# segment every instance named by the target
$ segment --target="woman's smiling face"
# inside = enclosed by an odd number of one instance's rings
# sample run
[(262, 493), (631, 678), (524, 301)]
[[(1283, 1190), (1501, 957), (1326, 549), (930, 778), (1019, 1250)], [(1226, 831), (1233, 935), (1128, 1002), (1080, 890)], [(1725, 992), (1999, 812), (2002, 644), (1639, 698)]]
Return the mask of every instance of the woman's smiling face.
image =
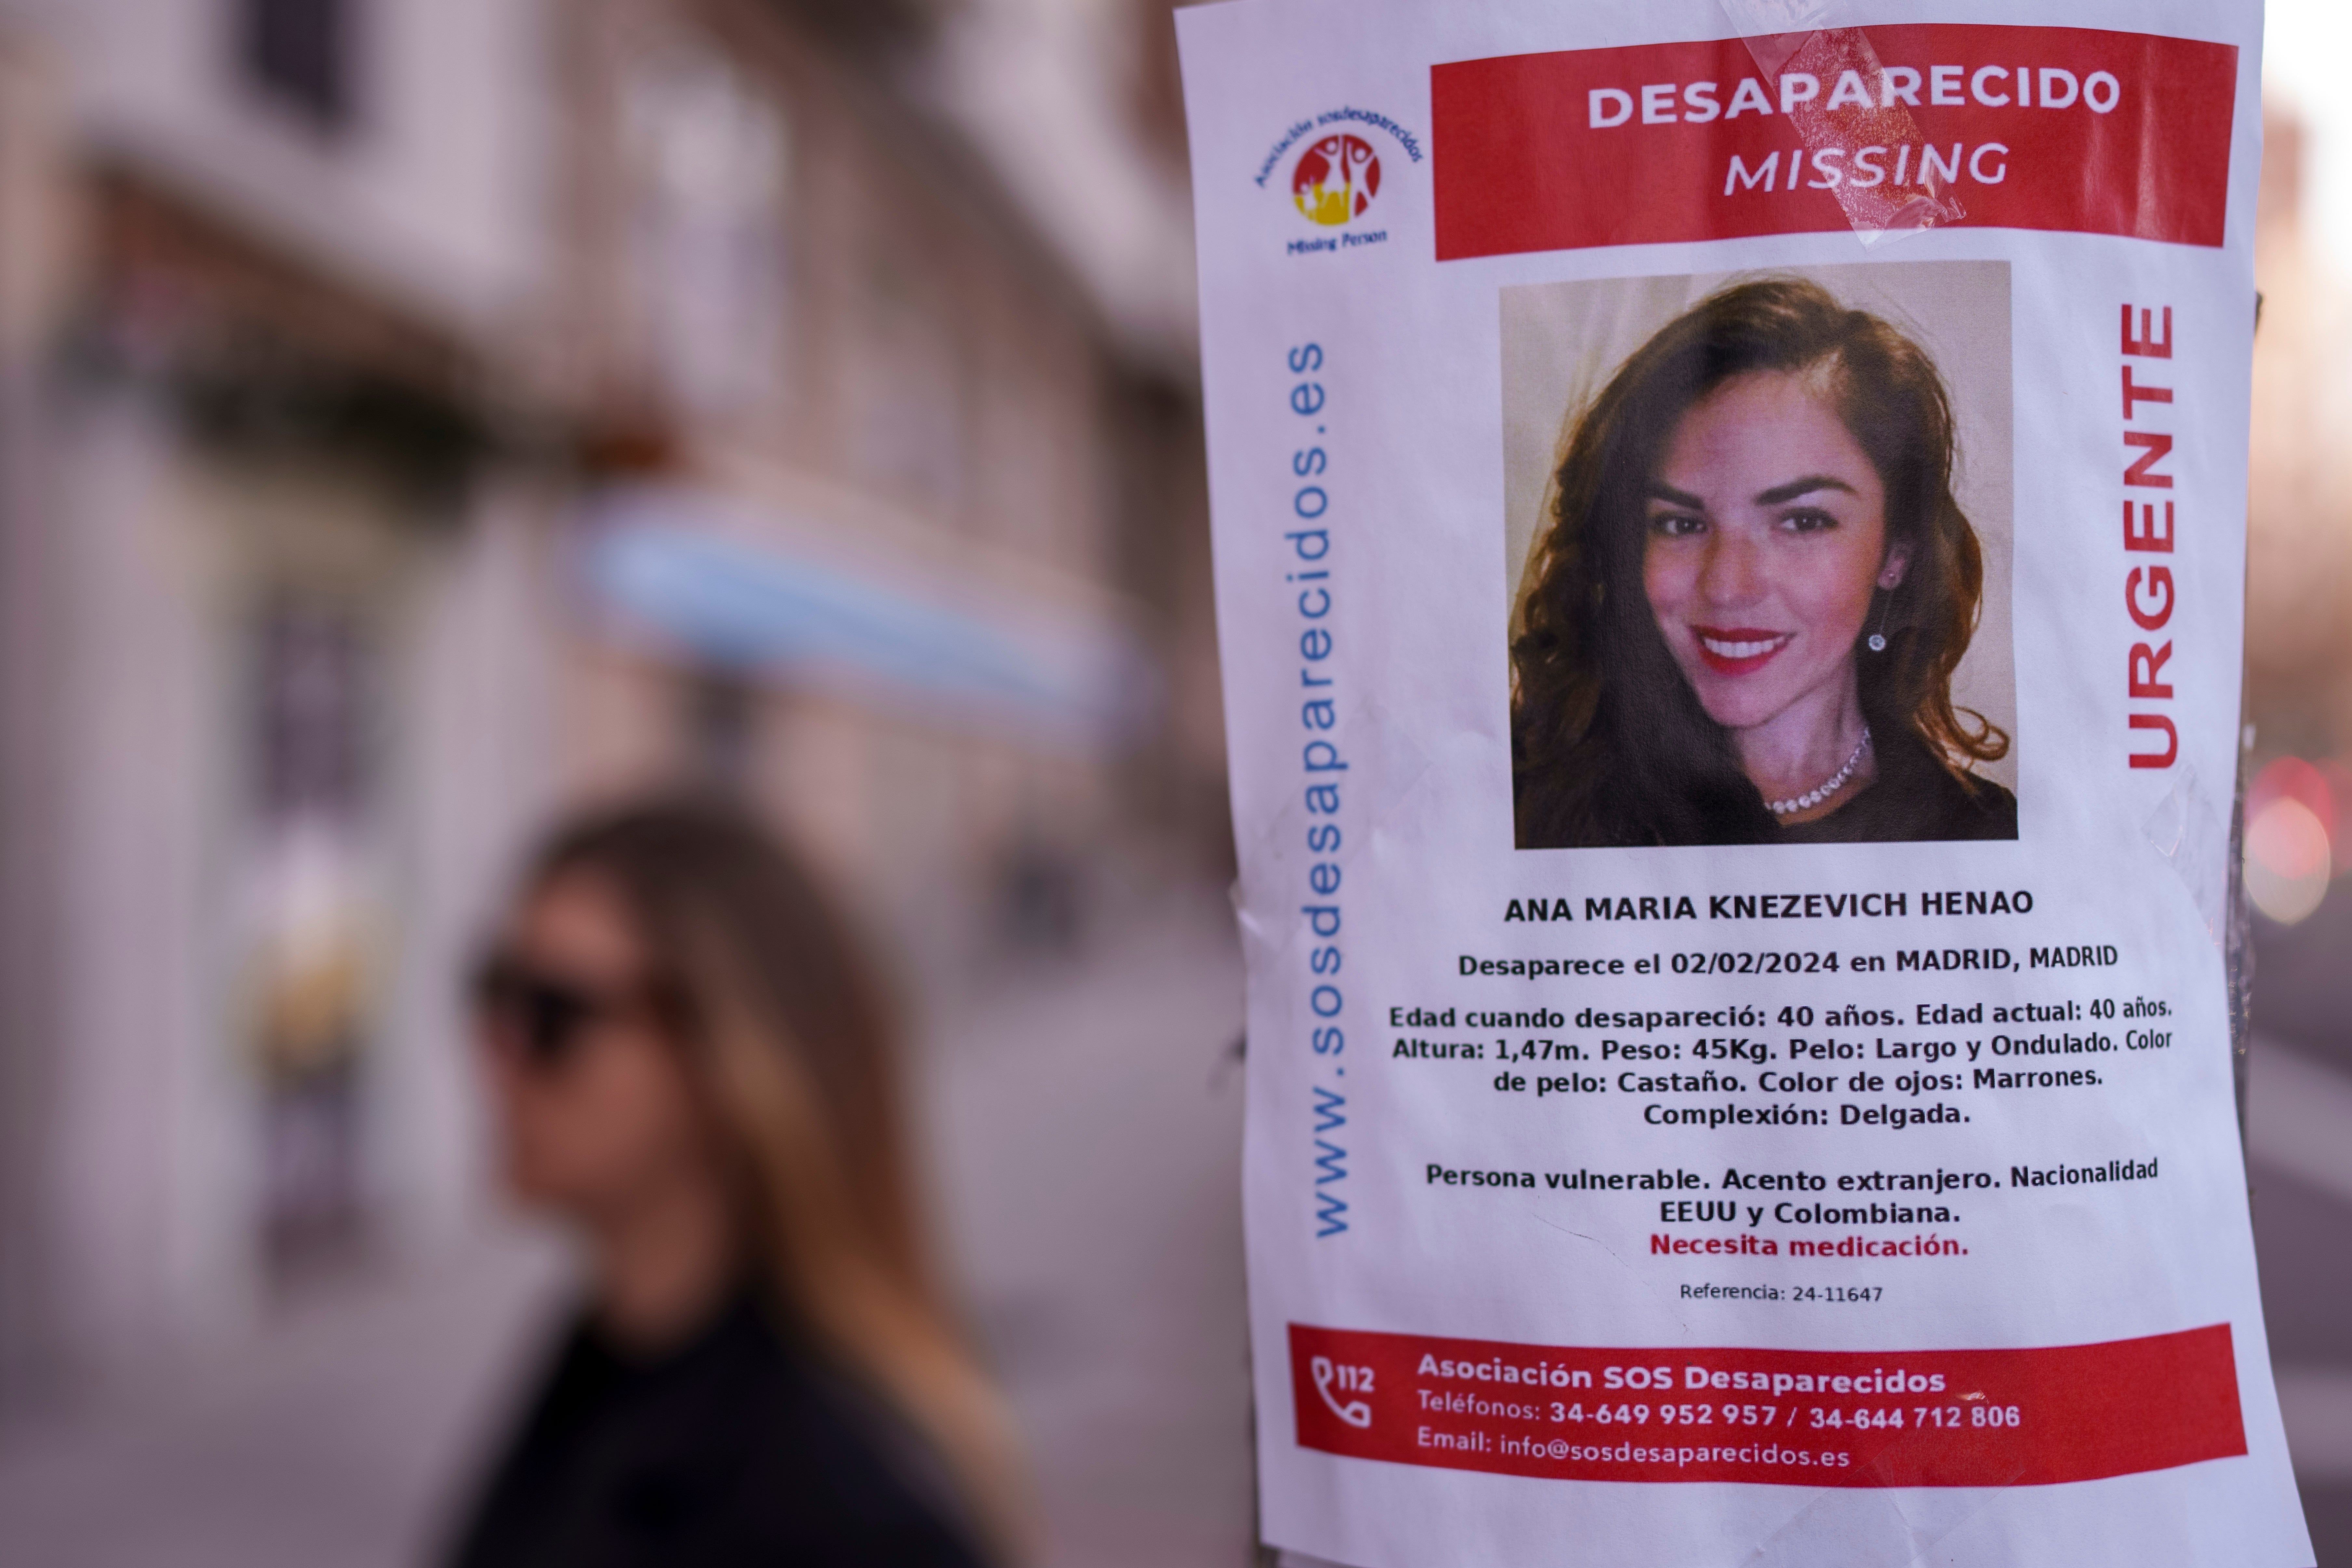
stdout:
[(1887, 552), (1884, 486), (1871, 462), (1824, 395), (1816, 375), (1759, 371), (1729, 380), (1683, 414), (1648, 488), (1643, 582), (1658, 627), (1709, 718), (1731, 730), (1764, 725), (1806, 696), (1842, 687), (1876, 589), (1901, 582), (1904, 552)]

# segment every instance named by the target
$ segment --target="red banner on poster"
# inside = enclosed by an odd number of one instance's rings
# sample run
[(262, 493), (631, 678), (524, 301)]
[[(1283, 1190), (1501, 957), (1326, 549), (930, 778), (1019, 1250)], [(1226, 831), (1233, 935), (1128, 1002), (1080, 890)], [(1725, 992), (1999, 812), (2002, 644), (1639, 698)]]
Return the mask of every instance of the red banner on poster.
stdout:
[(1436, 254), (1440, 260), (1587, 247), (1695, 241), (1853, 227), (1871, 231), (1957, 225), (2103, 234), (2214, 247), (2222, 244), (2237, 64), (2232, 45), (2080, 28), (1916, 25), (1824, 30), (1809, 35), (1522, 55), (1432, 67)]
[(1298, 1445), (1339, 1455), (1404, 1464), (1564, 1479), (1658, 1482), (1723, 1481), (1855, 1488), (2043, 1485), (2157, 1470), (2247, 1453), (2228, 1325), (2104, 1343), (2023, 1349), (1864, 1352), (1771, 1350), (1559, 1348), (1293, 1325), (1288, 1333)]

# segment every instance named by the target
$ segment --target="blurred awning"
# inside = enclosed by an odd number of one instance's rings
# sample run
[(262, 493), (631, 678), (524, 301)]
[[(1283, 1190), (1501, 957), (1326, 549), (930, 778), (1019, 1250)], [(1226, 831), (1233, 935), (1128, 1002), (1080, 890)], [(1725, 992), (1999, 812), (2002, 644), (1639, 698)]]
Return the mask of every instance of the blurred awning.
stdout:
[(1074, 743), (1117, 742), (1141, 729), (1158, 704), (1158, 675), (1134, 637), (1109, 617), (982, 588), (953, 594), (891, 581), (881, 569), (856, 569), (759, 537), (761, 518), (741, 503), (688, 487), (636, 486), (606, 493), (591, 509), (587, 564), (592, 589), (605, 605), (693, 659), (735, 672), (840, 689), (860, 700), (922, 710), (932, 719)]

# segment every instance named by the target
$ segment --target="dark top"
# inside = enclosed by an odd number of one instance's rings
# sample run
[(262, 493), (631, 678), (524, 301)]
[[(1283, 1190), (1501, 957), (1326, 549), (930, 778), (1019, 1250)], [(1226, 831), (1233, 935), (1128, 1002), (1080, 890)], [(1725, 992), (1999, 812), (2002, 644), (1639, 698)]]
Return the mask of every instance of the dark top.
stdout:
[(1956, 776), (1916, 732), (1898, 721), (1874, 723), (1874, 778), (1824, 817), (1786, 826), (1769, 812), (1752, 783), (1728, 766), (1671, 782), (1624, 785), (1593, 804), (1578, 803), (1550, 776), (1527, 766), (1514, 739), (1515, 816), (1519, 848), (1668, 845), (1796, 844), (2015, 839), (2019, 828), (2015, 795), (1990, 779)]
[(1871, 784), (1825, 817), (1780, 828), (1779, 842), (1811, 843), (2012, 839), (2017, 837), (2017, 805), (2013, 793), (1989, 780), (1975, 777), (1965, 783), (1944, 766), (1913, 731), (1888, 726), (1893, 733), (1873, 731), (1877, 773)]
[(630, 1359), (608, 1344), (584, 1319), (572, 1327), (509, 1449), (494, 1471), (451, 1560), (457, 1568), (978, 1568), (979, 1555), (891, 1461), (891, 1428), (877, 1410), (787, 1342), (751, 1298), (739, 1298), (690, 1343), (654, 1360)]

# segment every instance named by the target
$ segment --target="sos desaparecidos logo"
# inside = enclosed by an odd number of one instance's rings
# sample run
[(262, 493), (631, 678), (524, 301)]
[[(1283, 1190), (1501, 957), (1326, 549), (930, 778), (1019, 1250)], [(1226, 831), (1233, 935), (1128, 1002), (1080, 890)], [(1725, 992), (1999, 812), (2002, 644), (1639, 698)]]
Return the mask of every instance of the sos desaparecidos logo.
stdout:
[(1318, 139), (1302, 153), (1295, 165), (1292, 179), (1293, 199), (1301, 215), (1325, 227), (1343, 226), (1366, 214), (1381, 188), (1381, 161), (1369, 141), (1351, 133), (1339, 132)]
[[(1287, 248), (1324, 250), (1387, 237), (1384, 232), (1370, 232), (1381, 221), (1376, 214), (1386, 175), (1393, 175), (1402, 161), (1417, 163), (1423, 156), (1418, 139), (1386, 115), (1344, 106), (1291, 124), (1263, 160), (1255, 182), (1262, 187), (1271, 184), (1286, 165), (1292, 206), (1322, 237), (1293, 242)], [(1381, 145), (1376, 132), (1393, 139), (1393, 148)], [(1391, 162), (1384, 172), (1383, 153)]]

